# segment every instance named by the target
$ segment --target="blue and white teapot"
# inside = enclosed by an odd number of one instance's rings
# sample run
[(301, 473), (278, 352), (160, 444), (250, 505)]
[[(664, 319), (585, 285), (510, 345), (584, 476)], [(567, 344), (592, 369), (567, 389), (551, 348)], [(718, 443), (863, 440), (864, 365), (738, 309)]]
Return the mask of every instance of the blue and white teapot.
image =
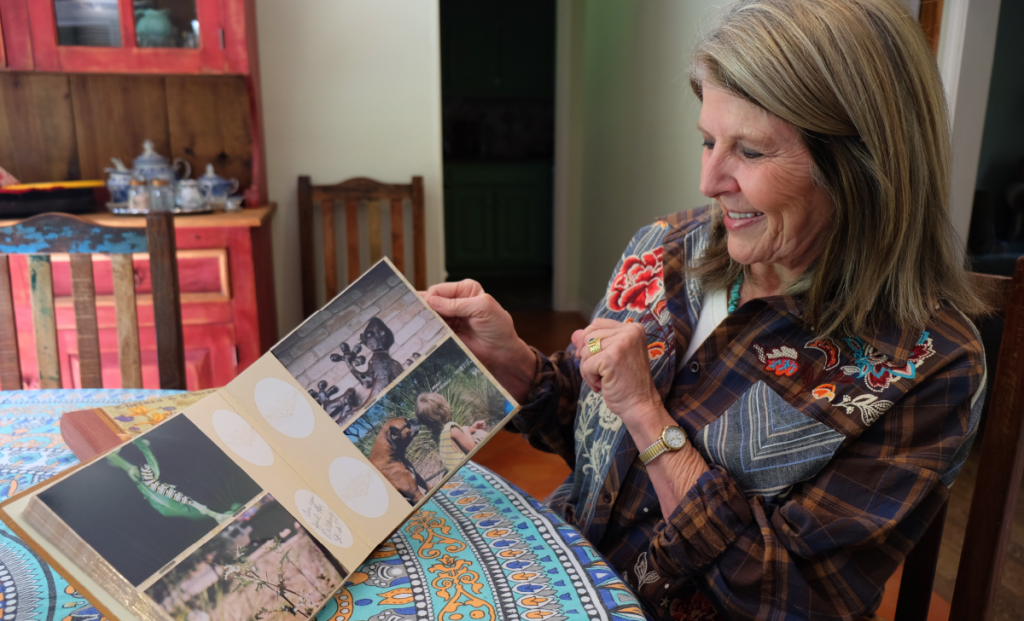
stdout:
[(215, 174), (213, 163), (207, 163), (204, 175), (198, 178), (198, 183), (201, 190), (208, 199), (221, 200), (225, 199), (238, 190), (239, 184), (238, 180), (233, 178), (229, 179), (225, 179)]
[[(167, 159), (155, 152), (153, 141), (146, 139), (143, 144), (143, 153), (134, 159), (134, 173), (142, 176), (147, 182), (156, 179), (164, 179), (170, 181), (191, 177), (191, 165), (182, 158), (175, 158), (170, 164)], [(183, 169), (183, 174), (176, 174), (180, 165)]]

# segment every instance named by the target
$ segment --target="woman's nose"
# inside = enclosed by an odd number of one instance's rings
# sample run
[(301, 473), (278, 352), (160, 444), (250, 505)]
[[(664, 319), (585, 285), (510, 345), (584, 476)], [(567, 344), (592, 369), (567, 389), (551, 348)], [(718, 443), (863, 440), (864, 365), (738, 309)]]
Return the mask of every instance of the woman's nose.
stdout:
[(727, 163), (721, 155), (713, 150), (706, 149), (702, 158), (702, 164), (700, 186), (700, 192), (711, 199), (725, 193), (738, 191), (738, 184), (728, 170)]

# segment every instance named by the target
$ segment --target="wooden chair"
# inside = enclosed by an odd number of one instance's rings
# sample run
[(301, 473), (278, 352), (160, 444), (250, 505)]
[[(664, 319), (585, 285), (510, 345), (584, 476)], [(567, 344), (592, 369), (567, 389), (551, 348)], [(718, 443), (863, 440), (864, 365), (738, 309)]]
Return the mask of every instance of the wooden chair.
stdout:
[(387, 184), (363, 177), (350, 179), (335, 185), (312, 185), (309, 175), (298, 178), (298, 195), (301, 262), (304, 316), (308, 317), (320, 307), (316, 299), (316, 287), (313, 227), (313, 208), (316, 203), (321, 204), (326, 301), (332, 299), (339, 291), (337, 268), (335, 213), (336, 202), (343, 205), (346, 230), (348, 283), (361, 275), (358, 206), (360, 202), (367, 201), (368, 247), (371, 266), (383, 256), (382, 201), (390, 201), (390, 217), (391, 261), (405, 274), (404, 200), (410, 200), (412, 205), (413, 259), (414, 269), (413, 284), (419, 291), (426, 288), (423, 179), (416, 175), (409, 184)]
[[(1013, 278), (972, 274), (990, 305), (1004, 317), (1004, 326), (983, 438), (977, 438), (981, 445), (981, 456), (962, 549), (951, 607), (950, 621), (987, 620), (994, 618), (995, 604), (1015, 513), (1024, 463), (1024, 256), (1017, 260)], [(905, 560), (894, 621), (926, 621), (946, 514), (944, 505), (921, 540)]]
[(0, 230), (0, 267), (0, 352), (0, 390), (22, 389), (22, 378), (8, 255), (16, 254), (27, 255), (31, 288), (31, 305), (41, 388), (62, 388), (61, 368), (58, 355), (56, 315), (50, 254), (69, 253), (82, 388), (102, 388), (102, 379), (92, 255), (110, 253), (122, 384), (126, 388), (142, 388), (139, 336), (132, 253), (149, 253), (160, 384), (165, 389), (185, 389), (185, 368), (173, 217), (170, 213), (148, 214), (145, 229), (98, 226), (76, 217), (62, 214), (42, 214)]

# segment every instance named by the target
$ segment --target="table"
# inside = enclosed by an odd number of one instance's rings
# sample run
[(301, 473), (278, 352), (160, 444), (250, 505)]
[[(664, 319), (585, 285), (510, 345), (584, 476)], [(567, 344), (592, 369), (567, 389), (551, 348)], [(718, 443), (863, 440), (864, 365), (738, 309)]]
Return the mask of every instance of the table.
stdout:
[[(471, 462), (456, 475), (361, 566), (318, 614), (317, 621), (411, 621), (416, 619), (550, 621), (572, 620), (641, 621), (646, 618), (633, 593), (593, 547), (549, 509), (497, 475)], [(57, 425), (64, 411), (140, 400), (176, 391), (123, 390), (44, 390), (0, 392), (0, 501), (78, 462), (62, 442)], [(0, 618), (42, 621), (101, 621), (99, 612), (0, 522)]]

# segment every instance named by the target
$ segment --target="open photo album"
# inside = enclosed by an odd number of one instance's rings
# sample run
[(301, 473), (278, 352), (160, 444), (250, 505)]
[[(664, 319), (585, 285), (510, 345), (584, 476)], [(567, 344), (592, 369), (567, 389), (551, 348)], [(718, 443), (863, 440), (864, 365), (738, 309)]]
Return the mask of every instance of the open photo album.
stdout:
[(129, 441), (6, 501), (0, 508), (3, 520), (112, 621), (151, 620), (305, 619), (313, 616), (355, 569), (519, 409), (517, 405), (387, 259), (383, 259), (231, 382), (155, 425), (125, 433)]

